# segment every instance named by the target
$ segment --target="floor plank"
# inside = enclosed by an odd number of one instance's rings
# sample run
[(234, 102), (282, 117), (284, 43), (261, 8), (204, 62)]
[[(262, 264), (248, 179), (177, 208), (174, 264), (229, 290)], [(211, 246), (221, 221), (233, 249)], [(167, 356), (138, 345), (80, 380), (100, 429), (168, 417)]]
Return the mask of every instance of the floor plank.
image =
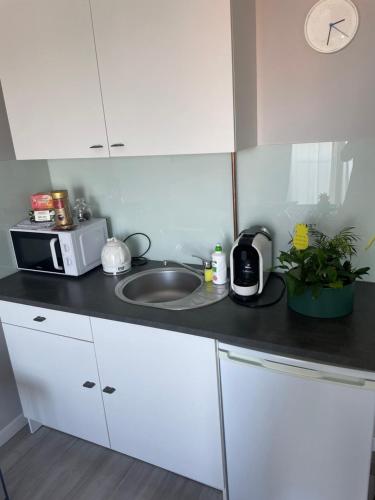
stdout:
[(26, 427), (0, 449), (0, 465), (5, 477), (11, 500), (161, 500), (222, 500), (222, 493), (218, 491), (165, 470), (68, 435), (43, 427), (32, 435)]
[(37, 445), (38, 442), (47, 434), (48, 434), (49, 430), (45, 428), (41, 428), (36, 434), (32, 435), (29, 430), (27, 425), (18, 432), (13, 438), (0, 448), (0, 461), (3, 465), (3, 469), (8, 469), (21, 457), (26, 454), (28, 450)]

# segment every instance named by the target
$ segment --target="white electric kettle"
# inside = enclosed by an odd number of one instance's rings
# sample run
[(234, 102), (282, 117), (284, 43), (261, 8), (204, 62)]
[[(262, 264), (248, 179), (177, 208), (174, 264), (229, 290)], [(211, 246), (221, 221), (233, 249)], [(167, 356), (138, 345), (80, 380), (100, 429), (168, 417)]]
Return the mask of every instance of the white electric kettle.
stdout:
[(101, 255), (101, 259), (104, 273), (111, 275), (117, 275), (122, 274), (128, 271), (131, 267), (131, 254), (126, 244), (119, 240), (115, 238), (108, 239), (106, 244), (103, 248)]

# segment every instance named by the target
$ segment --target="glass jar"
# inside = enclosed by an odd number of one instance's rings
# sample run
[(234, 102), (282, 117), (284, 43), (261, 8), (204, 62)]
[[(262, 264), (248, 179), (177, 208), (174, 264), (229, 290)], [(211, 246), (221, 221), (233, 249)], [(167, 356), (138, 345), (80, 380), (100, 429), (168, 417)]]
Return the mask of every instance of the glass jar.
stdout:
[(76, 217), (79, 222), (83, 222), (90, 219), (92, 216), (92, 212), (90, 207), (87, 203), (84, 198), (77, 198), (74, 206), (73, 209), (74, 216)]

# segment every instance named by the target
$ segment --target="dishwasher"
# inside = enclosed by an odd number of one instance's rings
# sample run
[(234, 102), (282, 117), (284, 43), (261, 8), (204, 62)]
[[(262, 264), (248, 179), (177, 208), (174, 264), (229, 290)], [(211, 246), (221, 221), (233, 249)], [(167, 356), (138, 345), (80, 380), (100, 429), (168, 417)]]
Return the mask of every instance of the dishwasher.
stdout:
[(367, 500), (371, 461), (375, 405), (375, 373), (372, 381), (368, 379), (366, 373), (264, 354), (224, 344), (219, 344), (223, 431), (225, 443), (228, 500)]

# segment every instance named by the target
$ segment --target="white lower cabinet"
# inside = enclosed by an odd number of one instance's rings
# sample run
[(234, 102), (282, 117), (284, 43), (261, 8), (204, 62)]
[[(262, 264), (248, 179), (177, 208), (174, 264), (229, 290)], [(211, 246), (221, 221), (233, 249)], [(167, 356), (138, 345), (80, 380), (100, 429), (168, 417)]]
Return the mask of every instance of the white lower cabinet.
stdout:
[(215, 344), (214, 340), (140, 326), (91, 318), (94, 340), (102, 386), (111, 445), (113, 449), (161, 467), (219, 489), (223, 489), (223, 478), (220, 421)]
[[(224, 486), (222, 434), (225, 442), (228, 500), (366, 500), (371, 459), (375, 403), (375, 380), (372, 374), (314, 364), (220, 344), (221, 402), (219, 395), (217, 351), (215, 340), (170, 331), (113, 321), (86, 317), (92, 328), (93, 342), (2, 323), (25, 417), (31, 420), (129, 455), (221, 490)], [(34, 315), (43, 312), (26, 309), (19, 304), (19, 319), (34, 326)], [(85, 320), (72, 314), (68, 322), (70, 334), (77, 336)], [(16, 310), (0, 304), (0, 315), (3, 321), (17, 321)], [(58, 318), (45, 311), (45, 325), (53, 332), (58, 331)], [(220, 422), (220, 403), (222, 407), (223, 434)]]
[(92, 343), (34, 330), (11, 325), (3, 324), (4, 331), (9, 352), (25, 417), (61, 431), (104, 446), (109, 446), (108, 435), (96, 363), (94, 347)]

